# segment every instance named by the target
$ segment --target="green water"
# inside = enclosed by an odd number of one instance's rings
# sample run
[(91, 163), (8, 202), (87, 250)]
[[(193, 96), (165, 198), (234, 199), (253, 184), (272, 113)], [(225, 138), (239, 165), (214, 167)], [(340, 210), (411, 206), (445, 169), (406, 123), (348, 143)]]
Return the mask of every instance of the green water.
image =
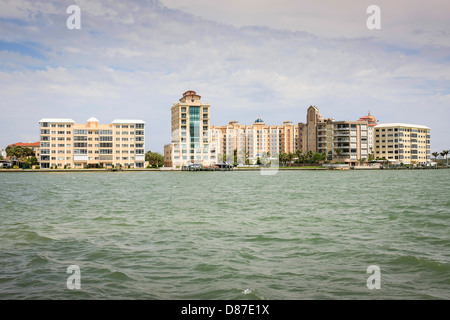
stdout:
[[(450, 170), (412, 171), (289, 171), (265, 177), (256, 172), (195, 172), (39, 173), (0, 173), (0, 299), (450, 299)], [(70, 275), (65, 272), (69, 265), (79, 265), (81, 273), (81, 290), (69, 290), (65, 284)], [(369, 290), (366, 285), (369, 265), (379, 265), (381, 289)]]

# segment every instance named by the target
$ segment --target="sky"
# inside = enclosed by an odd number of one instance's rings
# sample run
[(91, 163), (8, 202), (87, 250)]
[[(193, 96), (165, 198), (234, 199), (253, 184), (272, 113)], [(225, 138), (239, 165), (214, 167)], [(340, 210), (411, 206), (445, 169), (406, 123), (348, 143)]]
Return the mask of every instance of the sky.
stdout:
[[(38, 121), (43, 118), (70, 118), (79, 123), (86, 123), (87, 118), (96, 117), (102, 123), (109, 123), (115, 119), (141, 119), (146, 121), (146, 150), (163, 153), (163, 145), (170, 143), (170, 107), (182, 97), (184, 91), (195, 90), (211, 107), (211, 125), (224, 125), (233, 120), (250, 125), (260, 116), (267, 124), (275, 125), (287, 120), (305, 122), (307, 108), (311, 105), (318, 107), (322, 116), (343, 120), (356, 120), (370, 113), (382, 123), (398, 122), (425, 125), (431, 127), (431, 152), (450, 149), (450, 53), (450, 2), (446, 0), (402, 0), (394, 1), (376, 0), (317, 0), (132, 0), (122, 1), (100, 0), (0, 0), (0, 148), (15, 142), (39, 141)], [(371, 15), (366, 9), (374, 4), (380, 7), (381, 29), (368, 29), (366, 22)], [(80, 7), (81, 28), (69, 30), (66, 23), (71, 14), (65, 11), (74, 4)]]

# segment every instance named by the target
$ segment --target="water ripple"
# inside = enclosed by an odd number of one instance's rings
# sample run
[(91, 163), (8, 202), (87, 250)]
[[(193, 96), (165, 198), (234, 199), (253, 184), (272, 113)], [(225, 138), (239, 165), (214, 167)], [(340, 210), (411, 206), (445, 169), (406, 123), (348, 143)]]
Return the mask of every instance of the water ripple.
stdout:
[[(447, 185), (450, 170), (422, 171), (281, 172), (269, 178), (254, 172), (194, 173), (185, 172), (161, 174), (149, 172), (118, 174), (93, 173), (61, 174), (0, 174), (0, 184), (4, 187), (0, 196), (0, 242), (0, 299), (328, 299), (450, 299), (450, 219), (450, 191)], [(67, 266), (77, 264), (81, 271), (81, 291), (71, 291), (66, 288)], [(367, 267), (374, 264), (381, 268), (382, 289), (373, 291), (366, 288)]]

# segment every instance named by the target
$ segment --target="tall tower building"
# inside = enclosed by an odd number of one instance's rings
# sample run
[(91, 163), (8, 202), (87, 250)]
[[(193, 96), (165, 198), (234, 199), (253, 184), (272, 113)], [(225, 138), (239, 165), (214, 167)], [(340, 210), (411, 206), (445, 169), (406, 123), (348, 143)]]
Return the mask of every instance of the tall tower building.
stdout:
[(194, 91), (186, 91), (181, 99), (171, 107), (171, 132), (172, 140), (170, 145), (166, 145), (164, 150), (165, 158), (165, 166), (178, 167), (192, 163), (200, 163), (206, 167), (216, 162), (215, 152), (211, 151), (209, 130), (210, 120), (210, 104), (201, 102), (201, 96)]
[(360, 118), (358, 121), (364, 121), (368, 122), (368, 141), (369, 155), (374, 155), (375, 151), (375, 138), (374, 140), (375, 132), (375, 128), (378, 124), (378, 122), (375, 118), (375, 117), (371, 115), (369, 110), (368, 115)]

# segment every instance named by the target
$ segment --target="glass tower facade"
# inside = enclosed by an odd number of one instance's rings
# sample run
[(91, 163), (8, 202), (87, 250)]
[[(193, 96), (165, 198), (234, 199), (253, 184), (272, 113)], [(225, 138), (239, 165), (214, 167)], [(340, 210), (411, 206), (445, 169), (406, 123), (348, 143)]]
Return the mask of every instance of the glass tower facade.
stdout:
[(189, 109), (190, 131), (191, 155), (192, 153), (193, 155), (194, 151), (194, 150), (200, 152), (201, 152), (200, 147), (200, 107), (198, 106), (190, 106)]

